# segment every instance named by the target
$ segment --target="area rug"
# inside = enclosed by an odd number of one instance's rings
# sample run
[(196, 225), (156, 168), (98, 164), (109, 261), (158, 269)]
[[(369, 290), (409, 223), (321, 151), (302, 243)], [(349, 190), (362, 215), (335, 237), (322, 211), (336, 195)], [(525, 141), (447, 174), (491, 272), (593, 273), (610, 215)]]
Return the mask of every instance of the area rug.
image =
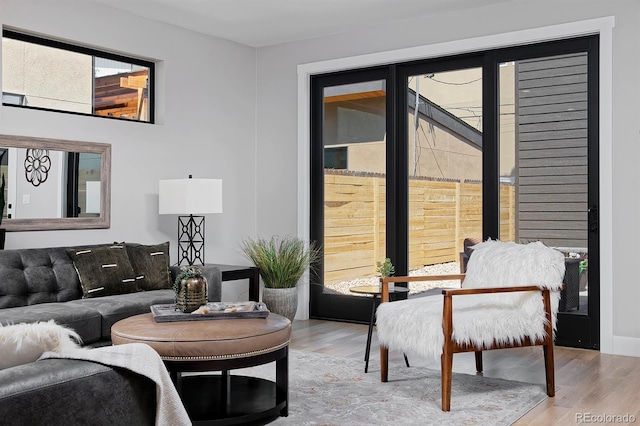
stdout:
[[(338, 357), (303, 351), (291, 350), (289, 368), (289, 416), (275, 419), (270, 425), (336, 425), (345, 426), (394, 424), (409, 425), (510, 425), (546, 398), (544, 385), (525, 383), (465, 374), (453, 373), (451, 412), (441, 412), (441, 395), (440, 372), (422, 367), (407, 368), (404, 364), (389, 363), (389, 382), (381, 384), (379, 370), (372, 365), (368, 373), (364, 374), (364, 362), (357, 359)], [(275, 380), (275, 366), (273, 363), (248, 369), (234, 370), (232, 374), (250, 375)]]

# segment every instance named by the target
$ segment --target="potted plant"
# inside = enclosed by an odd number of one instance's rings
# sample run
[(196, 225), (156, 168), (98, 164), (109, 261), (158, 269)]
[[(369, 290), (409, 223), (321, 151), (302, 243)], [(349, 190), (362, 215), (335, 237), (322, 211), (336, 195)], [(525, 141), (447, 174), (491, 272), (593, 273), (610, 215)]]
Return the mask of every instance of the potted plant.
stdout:
[[(391, 258), (385, 258), (384, 262), (376, 261), (376, 270), (380, 277), (380, 290), (382, 287), (382, 278), (391, 276), (395, 273), (395, 269), (390, 259)], [(389, 290), (394, 289), (394, 283), (389, 283)]]
[(284, 316), (293, 321), (297, 308), (297, 284), (305, 271), (311, 268), (321, 257), (321, 250), (315, 243), (311, 243), (307, 246), (306, 242), (299, 238), (291, 236), (273, 237), (267, 240), (262, 238), (254, 239), (246, 239), (242, 242), (241, 247), (244, 254), (259, 270), (264, 285), (262, 300), (267, 306), (270, 311)]
[(173, 288), (175, 295), (175, 309), (185, 313), (190, 313), (196, 310), (201, 306), (207, 304), (207, 280), (202, 274), (202, 269), (196, 266), (191, 265), (189, 266), (182, 266), (181, 270), (174, 281)]

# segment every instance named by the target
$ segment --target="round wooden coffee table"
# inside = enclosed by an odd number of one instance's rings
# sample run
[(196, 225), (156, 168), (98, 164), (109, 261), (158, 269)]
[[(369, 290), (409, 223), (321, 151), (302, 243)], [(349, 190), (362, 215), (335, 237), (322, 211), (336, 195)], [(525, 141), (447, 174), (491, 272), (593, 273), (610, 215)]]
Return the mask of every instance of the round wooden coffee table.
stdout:
[[(151, 313), (129, 317), (112, 325), (111, 336), (113, 344), (144, 343), (154, 348), (162, 358), (166, 365), (192, 421), (196, 424), (223, 424), (227, 425), (251, 422), (262, 418), (288, 415), (288, 348), (292, 326), (288, 319), (272, 313), (266, 318), (226, 319), (166, 322), (156, 323)], [(276, 361), (276, 383), (264, 379), (229, 374), (230, 370), (268, 363)], [(221, 370), (220, 374), (181, 375), (185, 372), (207, 372)]]

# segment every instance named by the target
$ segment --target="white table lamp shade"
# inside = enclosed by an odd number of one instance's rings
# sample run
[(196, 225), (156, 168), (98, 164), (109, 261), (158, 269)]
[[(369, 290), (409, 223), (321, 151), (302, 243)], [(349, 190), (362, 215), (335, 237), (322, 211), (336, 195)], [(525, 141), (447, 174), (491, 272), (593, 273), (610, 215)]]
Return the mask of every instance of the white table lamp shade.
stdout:
[(186, 179), (159, 180), (159, 214), (198, 215), (223, 212), (222, 203), (222, 179), (197, 179), (190, 178)]

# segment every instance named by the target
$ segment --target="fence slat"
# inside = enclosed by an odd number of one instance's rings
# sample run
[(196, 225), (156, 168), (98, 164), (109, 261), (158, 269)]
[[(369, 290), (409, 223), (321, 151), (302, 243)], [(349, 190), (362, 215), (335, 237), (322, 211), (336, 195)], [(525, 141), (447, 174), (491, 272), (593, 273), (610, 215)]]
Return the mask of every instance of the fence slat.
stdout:
[[(371, 276), (375, 275), (375, 264), (385, 258), (386, 230), (385, 204), (386, 178), (378, 176), (355, 176), (336, 174), (325, 174), (325, 239), (324, 243), (325, 260), (324, 283), (333, 283)], [(414, 269), (434, 264), (458, 261), (464, 237), (482, 237), (482, 183), (474, 183), (409, 179), (409, 268)], [(501, 238), (512, 241), (515, 237), (515, 198), (513, 186), (505, 185), (501, 187), (500, 205), (501, 213)]]

